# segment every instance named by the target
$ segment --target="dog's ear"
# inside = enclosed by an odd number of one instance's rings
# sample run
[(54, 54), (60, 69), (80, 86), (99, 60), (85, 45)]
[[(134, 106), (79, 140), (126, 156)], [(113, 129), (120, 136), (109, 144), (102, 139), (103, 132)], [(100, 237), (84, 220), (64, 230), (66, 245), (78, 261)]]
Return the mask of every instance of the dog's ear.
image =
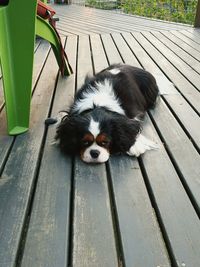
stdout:
[(61, 149), (64, 153), (71, 154), (76, 154), (79, 150), (79, 143), (77, 134), (76, 123), (73, 117), (66, 115), (62, 120), (60, 124), (57, 129), (55, 139), (58, 140), (59, 140), (59, 144)]
[(128, 151), (130, 147), (134, 144), (137, 136), (141, 130), (141, 122), (137, 120), (132, 120), (124, 117), (113, 121), (112, 124), (112, 145), (111, 149), (112, 153), (118, 153), (122, 152), (123, 153)]

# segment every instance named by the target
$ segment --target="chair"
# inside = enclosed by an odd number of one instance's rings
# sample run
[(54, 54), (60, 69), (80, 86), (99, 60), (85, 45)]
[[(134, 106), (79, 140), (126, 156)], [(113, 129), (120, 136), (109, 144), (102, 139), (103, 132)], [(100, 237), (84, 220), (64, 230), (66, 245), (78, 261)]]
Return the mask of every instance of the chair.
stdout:
[[(5, 5), (5, 0), (0, 0), (0, 56), (3, 78), (4, 92), (6, 107), (8, 131), (9, 135), (15, 135), (28, 131), (29, 125), (30, 104), (31, 98), (32, 78), (35, 38), (35, 34), (36, 34), (49, 41), (51, 44), (59, 66), (61, 66), (61, 59), (60, 44), (55, 31), (47, 21), (41, 18), (36, 16), (36, 10), (37, 0), (33, 0), (29, 1), (25, 0), (7, 0), (7, 5)], [(66, 62), (64, 69), (64, 74), (69, 76), (71, 70)]]

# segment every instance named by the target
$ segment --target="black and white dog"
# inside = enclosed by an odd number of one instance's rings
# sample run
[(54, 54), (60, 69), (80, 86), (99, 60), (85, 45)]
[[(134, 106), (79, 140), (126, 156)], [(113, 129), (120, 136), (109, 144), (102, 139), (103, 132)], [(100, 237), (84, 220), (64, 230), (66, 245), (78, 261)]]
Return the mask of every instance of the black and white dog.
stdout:
[(74, 101), (69, 110), (63, 118), (57, 129), (56, 138), (59, 142), (61, 150), (69, 154), (80, 154), (82, 161), (90, 163), (100, 163), (105, 162), (109, 159), (109, 155), (115, 153), (126, 153), (129, 155), (137, 157), (145, 151), (156, 148), (155, 144), (146, 138), (141, 133), (141, 128), (142, 120), (147, 110), (154, 107), (158, 93), (158, 87), (154, 78), (148, 71), (131, 66), (118, 64), (113, 65), (97, 74), (93, 77), (86, 77), (85, 82), (76, 95)]

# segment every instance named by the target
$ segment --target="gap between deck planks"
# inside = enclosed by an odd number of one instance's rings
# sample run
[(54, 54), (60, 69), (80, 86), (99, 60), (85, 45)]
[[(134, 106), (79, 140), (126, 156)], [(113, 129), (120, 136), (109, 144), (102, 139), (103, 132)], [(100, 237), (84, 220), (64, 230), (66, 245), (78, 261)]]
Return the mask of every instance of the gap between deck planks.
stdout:
[[(76, 74), (66, 79), (56, 79), (57, 67), (51, 51), (37, 84), (33, 96), (30, 130), (28, 134), (18, 136), (13, 145), (10, 137), (8, 143), (12, 150), (7, 149), (1, 162), (5, 163), (0, 181), (0, 232), (3, 237), (0, 241), (0, 266), (15, 266), (16, 258), (21, 266), (66, 266), (70, 264), (74, 266), (148, 266), (182, 266), (198, 266), (199, 261), (200, 233), (198, 216), (199, 212), (199, 156), (197, 152), (199, 148), (199, 137), (196, 125), (199, 121), (197, 111), (198, 105), (195, 106), (191, 95), (196, 96), (197, 89), (185, 77), (185, 68), (179, 69), (172, 57), (168, 60), (167, 54), (162, 51), (159, 41), (155, 43), (157, 50), (152, 45), (151, 35), (123, 33), (123, 34), (82, 36), (78, 38), (74, 36), (67, 37), (67, 52)], [(96, 72), (110, 64), (122, 61), (137, 66), (141, 65), (152, 72), (159, 81), (166, 86), (166, 90), (155, 110), (150, 113), (144, 128), (145, 134), (160, 144), (160, 150), (146, 153), (139, 161), (125, 156), (121, 157), (114, 156), (107, 165), (91, 166), (82, 163), (77, 157), (74, 162), (70, 157), (63, 157), (57, 148), (50, 145), (56, 130), (50, 126), (46, 136), (42, 123), (51, 110), (51, 99), (53, 99), (52, 116), (69, 105), (75, 89), (80, 87), (86, 74)], [(184, 117), (183, 108), (187, 109), (188, 120)], [(189, 84), (191, 89), (190, 93), (184, 90)], [(167, 89), (175, 93), (167, 94)]]

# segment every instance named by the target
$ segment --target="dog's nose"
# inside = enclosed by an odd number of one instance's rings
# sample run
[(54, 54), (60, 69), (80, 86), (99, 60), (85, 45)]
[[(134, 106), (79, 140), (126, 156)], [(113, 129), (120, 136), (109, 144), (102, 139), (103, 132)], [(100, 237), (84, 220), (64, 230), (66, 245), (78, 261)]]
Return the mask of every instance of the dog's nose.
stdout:
[(97, 159), (100, 153), (98, 150), (91, 150), (90, 153), (92, 158), (96, 159), (96, 157)]

